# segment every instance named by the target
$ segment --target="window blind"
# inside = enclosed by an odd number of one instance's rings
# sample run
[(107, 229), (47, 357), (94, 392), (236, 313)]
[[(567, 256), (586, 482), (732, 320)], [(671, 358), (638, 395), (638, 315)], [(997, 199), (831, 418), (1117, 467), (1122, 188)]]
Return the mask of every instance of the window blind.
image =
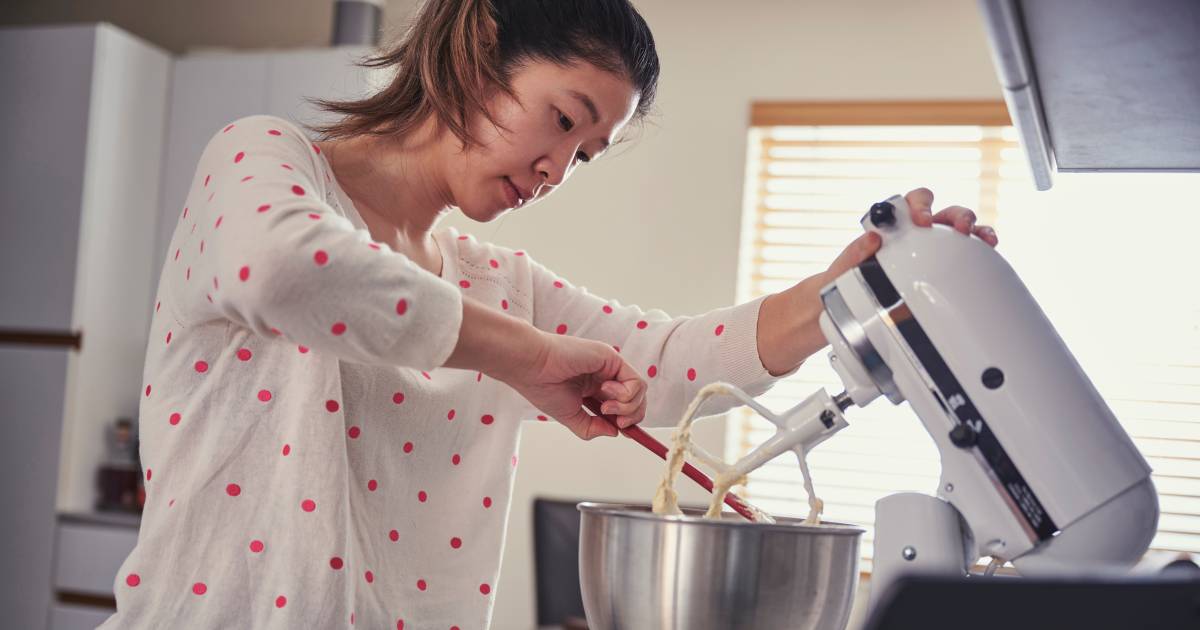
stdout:
[[(824, 269), (861, 230), (858, 220), (872, 202), (925, 185), (935, 192), (935, 211), (950, 204), (974, 208), (981, 223), (996, 226), (1000, 252), (1012, 265), (1152, 467), (1162, 512), (1152, 548), (1200, 553), (1200, 298), (1188, 253), (1195, 250), (1189, 218), (1200, 211), (1193, 192), (1200, 183), (1199, 174), (1059, 174), (1051, 192), (1036, 192), (1003, 103), (856, 103), (843, 106), (794, 104), (757, 106), (749, 134), (739, 282), (740, 301), (783, 290)], [(895, 406), (881, 397), (864, 408), (852, 407), (846, 412), (850, 426), (808, 455), (816, 490), (825, 503), (825, 519), (865, 526), (863, 569), (870, 571), (875, 501), (889, 494), (908, 491), (934, 494), (940, 469), (936, 448), (907, 403)], [(808, 509), (795, 458), (780, 457), (752, 474), (740, 493), (770, 513), (803, 516)], [(785, 411), (822, 386), (833, 395), (844, 389), (829, 364), (827, 347), (758, 400), (772, 410)], [(773, 425), (742, 407), (730, 415), (727, 457), (739, 458), (774, 433)]]

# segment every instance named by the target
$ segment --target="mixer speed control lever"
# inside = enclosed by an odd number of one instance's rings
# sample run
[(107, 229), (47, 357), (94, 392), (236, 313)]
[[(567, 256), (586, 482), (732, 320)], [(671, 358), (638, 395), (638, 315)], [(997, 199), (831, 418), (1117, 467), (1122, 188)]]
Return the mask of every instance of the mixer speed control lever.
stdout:
[(952, 443), (957, 447), (965, 449), (973, 447), (977, 444), (979, 435), (968, 423), (960, 423), (950, 431), (949, 436)]

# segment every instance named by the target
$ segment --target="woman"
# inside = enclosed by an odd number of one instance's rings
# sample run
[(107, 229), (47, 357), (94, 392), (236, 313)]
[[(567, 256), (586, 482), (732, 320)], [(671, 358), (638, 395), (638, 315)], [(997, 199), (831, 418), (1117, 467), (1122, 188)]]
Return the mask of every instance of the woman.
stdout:
[[(659, 68), (652, 37), (644, 21), (625, 0), (531, 1), (429, 0), (402, 42), (372, 62), (399, 71), (390, 86), (363, 101), (324, 104), (343, 116), (315, 143), (283, 119), (264, 116), (243, 117), (215, 133), (199, 163), (163, 268), (147, 357), (140, 423), (147, 498), (138, 544), (116, 578), (117, 611), (104, 628), (488, 627), (515, 467), (519, 419), (556, 419), (585, 440), (617, 430), (580, 409), (583, 397), (596, 396), (623, 427), (651, 416), (673, 421), (702, 384), (721, 379), (758, 395), (825, 344), (816, 323), (819, 287), (874, 252), (878, 238), (868, 234), (850, 244), (827, 271), (779, 294), (693, 317), (674, 317), (598, 298), (558, 277), (525, 255), (434, 227), (454, 207), (480, 223), (535, 202), (563, 184), (580, 164), (597, 158), (652, 104)], [(948, 208), (935, 218), (996, 244), (966, 208)], [(932, 224), (930, 191), (921, 188), (907, 195), (918, 224)]]

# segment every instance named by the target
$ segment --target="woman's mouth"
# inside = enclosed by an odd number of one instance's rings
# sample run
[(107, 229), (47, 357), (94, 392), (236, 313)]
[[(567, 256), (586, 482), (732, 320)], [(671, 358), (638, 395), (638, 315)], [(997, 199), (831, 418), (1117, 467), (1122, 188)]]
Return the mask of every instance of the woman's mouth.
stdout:
[(505, 198), (509, 208), (519, 208), (526, 201), (521, 192), (506, 175), (502, 180)]

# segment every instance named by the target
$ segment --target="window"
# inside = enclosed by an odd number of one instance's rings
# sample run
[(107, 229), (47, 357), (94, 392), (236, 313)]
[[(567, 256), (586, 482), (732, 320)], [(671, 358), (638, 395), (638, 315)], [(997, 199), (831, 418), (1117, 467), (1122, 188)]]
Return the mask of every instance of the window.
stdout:
[[(935, 192), (935, 211), (952, 203), (973, 208), (983, 223), (997, 227), (999, 251), (1014, 268), (1154, 470), (1161, 512), (1155, 549), (1200, 553), (1200, 290), (1200, 281), (1192, 273), (1200, 241), (1195, 225), (1200, 174), (1165, 173), (1057, 174), (1054, 189), (1037, 193), (1003, 103), (770, 104), (755, 106), (749, 140), (739, 280), (739, 302), (784, 289), (824, 269), (861, 230), (857, 221), (872, 202), (925, 185)], [(934, 493), (940, 468), (936, 449), (907, 403), (895, 407), (881, 397), (866, 407), (847, 410), (850, 426), (808, 455), (816, 489), (825, 504), (825, 518), (865, 526), (863, 570), (870, 568), (875, 500), (898, 491)], [(794, 458), (780, 457), (753, 474), (741, 492), (756, 505), (776, 514), (805, 515), (808, 505)], [(823, 386), (832, 395), (843, 390), (824, 349), (759, 400), (768, 408), (783, 411)], [(743, 407), (730, 415), (727, 456), (739, 458), (774, 432), (774, 426)]]

